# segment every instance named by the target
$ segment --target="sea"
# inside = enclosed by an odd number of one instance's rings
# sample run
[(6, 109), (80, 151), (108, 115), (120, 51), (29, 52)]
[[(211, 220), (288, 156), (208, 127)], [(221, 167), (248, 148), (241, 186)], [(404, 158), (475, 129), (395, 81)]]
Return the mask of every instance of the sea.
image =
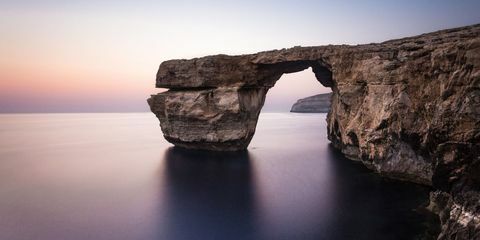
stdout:
[(278, 113), (261, 113), (254, 138), (246, 151), (227, 153), (186, 150), (175, 147), (164, 139), (158, 121), (152, 113), (64, 113), (58, 114), (0, 114), (0, 240), (79, 240), (230, 239), (427, 239), (431, 231), (431, 217), (422, 210), (427, 203), (430, 189), (424, 186), (384, 178), (367, 169), (360, 163), (349, 160), (330, 145), (326, 130), (326, 114)]

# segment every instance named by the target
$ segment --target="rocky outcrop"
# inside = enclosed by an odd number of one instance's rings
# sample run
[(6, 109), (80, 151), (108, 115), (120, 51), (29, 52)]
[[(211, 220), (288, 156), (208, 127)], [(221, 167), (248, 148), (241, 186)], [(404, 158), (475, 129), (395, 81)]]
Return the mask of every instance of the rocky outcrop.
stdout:
[[(188, 60), (172, 60), (163, 62), (158, 69), (156, 87), (169, 88), (167, 92), (152, 95), (148, 102), (152, 110), (159, 119), (165, 138), (174, 144), (188, 148), (219, 150), (239, 150), (247, 147), (255, 131), (256, 122), (267, 92), (283, 74), (300, 71), (310, 67), (321, 84), (332, 89), (332, 107), (327, 117), (328, 127), (328, 137), (334, 146), (340, 149), (348, 158), (360, 161), (373, 170), (386, 176), (430, 185), (449, 195), (453, 204), (446, 204), (444, 210), (459, 212), (457, 205), (463, 208), (466, 202), (479, 201), (478, 194), (469, 194), (471, 200), (463, 201), (466, 193), (479, 193), (480, 184), (480, 24), (461, 28), (445, 30), (413, 37), (372, 44), (352, 46), (334, 45), (315, 47), (297, 47), (237, 56), (218, 55)], [(450, 214), (451, 220), (461, 225), (449, 224), (443, 237), (453, 239), (455, 235), (448, 235), (462, 226), (463, 212), (473, 213), (478, 220), (478, 207), (471, 211), (460, 211), (461, 215)], [(480, 229), (478, 221), (473, 221), (468, 232), (467, 237), (477, 236)]]
[(480, 192), (468, 191), (459, 193), (454, 199), (451, 194), (439, 191), (430, 192), (430, 204), (428, 208), (439, 216), (442, 226), (441, 232), (437, 239), (480, 239), (480, 233), (479, 229), (480, 221)]
[(290, 112), (305, 113), (328, 113), (330, 109), (331, 103), (331, 93), (326, 93), (324, 94), (319, 94), (305, 98), (297, 100), (297, 102), (293, 104), (291, 109)]
[(258, 116), (263, 105), (267, 89), (263, 88), (240, 89), (236, 87), (231, 88), (207, 88), (198, 90), (194, 89), (170, 90), (164, 93), (153, 95), (148, 101), (149, 105), (160, 121), (163, 133), (166, 139), (170, 142), (178, 146), (189, 148), (205, 149), (223, 151), (234, 151), (246, 148), (254, 134)]

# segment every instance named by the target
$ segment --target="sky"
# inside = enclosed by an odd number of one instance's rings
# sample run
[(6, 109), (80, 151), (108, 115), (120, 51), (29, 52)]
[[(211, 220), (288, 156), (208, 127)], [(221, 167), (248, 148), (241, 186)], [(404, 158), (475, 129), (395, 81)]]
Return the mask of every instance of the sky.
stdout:
[[(437, 0), (393, 1), (389, 0), (377, 1), (260, 1), (180, 1), (129, 1), (85, 0), (81, 1), (37, 0), (0, 0), (0, 112), (134, 112), (149, 111), (145, 99), (151, 95), (165, 90), (155, 88), (155, 75), (160, 63), (166, 60), (198, 57), (215, 54), (245, 54), (297, 46), (312, 46), (328, 44), (359, 44), (377, 42), (449, 28), (480, 23), (480, 1), (447, 1)], [(316, 81), (310, 69), (299, 73), (283, 75), (267, 96), (265, 111), (287, 111), (296, 99), (323, 92), (329, 92)]]

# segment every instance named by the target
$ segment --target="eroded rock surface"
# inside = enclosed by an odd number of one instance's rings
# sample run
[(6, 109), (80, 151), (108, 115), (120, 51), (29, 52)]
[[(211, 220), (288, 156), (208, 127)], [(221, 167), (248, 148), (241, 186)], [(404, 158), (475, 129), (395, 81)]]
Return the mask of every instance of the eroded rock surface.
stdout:
[(191, 89), (184, 89), (180, 91), (172, 90), (160, 94), (154, 95), (148, 100), (149, 105), (160, 121), (162, 130), (166, 139), (173, 144), (187, 148), (207, 149), (221, 151), (233, 151), (243, 149), (247, 147), (254, 133), (259, 113), (264, 102), (267, 88), (260, 88), (240, 89), (237, 87), (231, 87), (227, 88), (212, 88), (199, 90)]
[[(464, 195), (469, 192), (468, 203), (480, 201), (477, 194), (480, 189), (480, 24), (461, 28), (445, 30), (413, 37), (372, 44), (352, 46), (334, 45), (315, 47), (298, 47), (237, 56), (218, 55), (188, 60), (170, 60), (162, 63), (157, 74), (156, 87), (169, 88), (167, 92), (152, 95), (148, 101), (152, 110), (159, 118), (165, 138), (174, 144), (188, 148), (219, 150), (238, 150), (245, 149), (253, 136), (258, 116), (267, 92), (283, 74), (300, 71), (310, 67), (321, 84), (332, 89), (332, 107), (328, 115), (328, 137), (334, 146), (340, 149), (348, 158), (360, 161), (373, 170), (386, 176), (430, 185), (451, 196), (451, 205), (446, 204), (443, 210), (460, 212), (459, 217), (452, 216), (449, 221), (444, 221), (442, 237), (446, 239), (455, 239), (455, 231), (462, 225), (463, 213), (456, 206), (465, 207)], [(463, 232), (460, 239), (477, 238), (480, 227), (475, 219), (468, 224), (470, 230)], [(478, 219), (478, 205), (472, 212)]]
[(305, 113), (328, 113), (330, 109), (331, 103), (331, 93), (327, 93), (323, 94), (319, 94), (297, 100), (297, 102), (293, 104), (291, 109), (290, 112)]

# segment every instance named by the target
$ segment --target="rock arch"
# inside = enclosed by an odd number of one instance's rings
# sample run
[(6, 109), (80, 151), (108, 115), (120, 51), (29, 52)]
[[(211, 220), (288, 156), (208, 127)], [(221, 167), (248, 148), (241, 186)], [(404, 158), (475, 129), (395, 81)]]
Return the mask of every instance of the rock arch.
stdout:
[[(479, 41), (480, 24), (467, 27), (447, 30), (382, 43), (353, 46), (335, 45), (312, 47), (297, 47), (236, 56), (217, 55), (187, 60), (171, 60), (162, 62), (157, 73), (156, 86), (170, 90), (152, 96), (148, 100), (151, 110), (158, 117), (165, 138), (175, 145), (188, 148), (229, 151), (246, 149), (255, 132), (256, 123), (267, 92), (284, 73), (298, 72), (310, 67), (321, 84), (332, 89), (332, 107), (327, 118), (329, 140), (349, 158), (363, 161), (368, 166), (378, 171), (429, 185), (434, 173), (433, 164), (442, 144), (454, 144), (447, 149), (456, 149), (466, 143), (472, 151), (478, 146), (479, 127), (478, 95)], [(466, 126), (477, 126), (472, 129), (465, 129)]]
[(169, 91), (152, 96), (149, 100), (150, 106), (159, 119), (165, 138), (170, 142), (178, 146), (189, 148), (228, 151), (233, 151), (246, 149), (254, 134), (259, 114), (265, 100), (266, 93), (283, 74), (302, 71), (310, 67), (321, 84), (327, 87), (331, 87), (335, 84), (332, 77), (331, 66), (321, 58), (312, 60), (286, 59), (279, 59), (274, 62), (264, 62), (260, 59), (243, 56), (234, 56), (218, 55), (203, 58), (188, 60), (173, 60), (162, 63), (158, 72), (156, 86), (169, 88)]
[(350, 46), (345, 45), (312, 47), (300, 47), (236, 56), (218, 55), (188, 60), (173, 60), (162, 62), (157, 74), (156, 86), (170, 90), (151, 96), (148, 100), (151, 110), (158, 117), (165, 138), (175, 145), (188, 148), (231, 151), (245, 149), (254, 135), (258, 116), (267, 92), (284, 73), (296, 72), (311, 67), (317, 78), (324, 86), (332, 88), (332, 106), (327, 118), (329, 140), (349, 158), (362, 161), (366, 166), (386, 176), (430, 185), (444, 192), (432, 194), (433, 208), (440, 212), (456, 212), (443, 222), (442, 234), (460, 234), (467, 240), (479, 235), (478, 213), (472, 213), (470, 209), (479, 208), (480, 194), (480, 107), (480, 24), (467, 27), (445, 30), (413, 37), (373, 44)]

